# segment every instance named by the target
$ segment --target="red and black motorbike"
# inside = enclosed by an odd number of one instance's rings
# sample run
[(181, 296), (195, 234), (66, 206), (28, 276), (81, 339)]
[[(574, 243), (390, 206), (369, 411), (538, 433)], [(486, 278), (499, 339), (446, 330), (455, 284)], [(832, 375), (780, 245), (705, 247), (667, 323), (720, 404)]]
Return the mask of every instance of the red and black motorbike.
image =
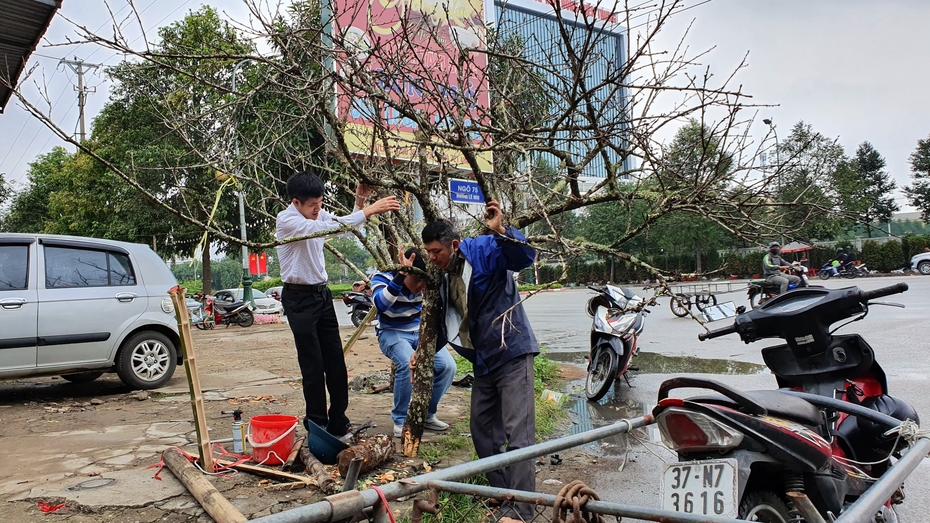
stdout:
[[(868, 343), (858, 334), (835, 335), (830, 326), (841, 321), (862, 319), (878, 298), (906, 291), (908, 285), (901, 283), (877, 290), (806, 288), (780, 295), (754, 310), (737, 316), (732, 325), (700, 335), (701, 341), (737, 332), (746, 344), (765, 338), (781, 338), (785, 343), (762, 349), (763, 361), (776, 377), (780, 390), (741, 391), (712, 380), (681, 378), (666, 381), (661, 385), (654, 414), (665, 444), (678, 453), (680, 462), (669, 465), (663, 476), (663, 504), (666, 509), (697, 514), (726, 516), (772, 523), (832, 521), (851, 503), (855, 501), (890, 465), (907, 443), (886, 432), (907, 419), (920, 423), (916, 412), (908, 403), (888, 395), (886, 376)], [(898, 521), (892, 505), (904, 499), (900, 488), (869, 521), (876, 523), (890, 523)], [(668, 397), (672, 390), (682, 388), (701, 388), (717, 393), (681, 399)]]
[(254, 322), (254, 316), (247, 303), (243, 301), (239, 301), (232, 303), (217, 303), (213, 296), (208, 295), (198, 292), (192, 298), (201, 303), (202, 313), (191, 317), (191, 323), (201, 330), (213, 329), (217, 325), (238, 325), (242, 327), (250, 327)]

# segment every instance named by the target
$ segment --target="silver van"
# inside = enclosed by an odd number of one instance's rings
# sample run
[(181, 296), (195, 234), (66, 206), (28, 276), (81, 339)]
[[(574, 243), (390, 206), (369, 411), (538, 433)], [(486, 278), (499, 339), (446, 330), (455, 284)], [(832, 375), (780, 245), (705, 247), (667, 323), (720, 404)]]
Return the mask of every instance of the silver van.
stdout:
[(172, 376), (180, 360), (180, 344), (173, 304), (166, 292), (178, 283), (162, 259), (146, 245), (87, 238), (49, 235), (0, 233), (0, 379), (56, 375), (73, 382), (89, 382), (108, 372), (116, 372), (121, 380), (132, 389), (153, 389), (163, 386)]

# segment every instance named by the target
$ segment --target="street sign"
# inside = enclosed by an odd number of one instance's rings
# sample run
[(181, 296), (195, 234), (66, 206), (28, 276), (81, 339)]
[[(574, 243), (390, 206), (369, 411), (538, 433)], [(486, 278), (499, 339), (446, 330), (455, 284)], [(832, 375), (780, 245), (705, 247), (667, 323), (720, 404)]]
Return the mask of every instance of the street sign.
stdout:
[(451, 201), (455, 203), (474, 204), (485, 204), (485, 199), (483, 193), (477, 182), (471, 180), (453, 179), (449, 179), (449, 191)]

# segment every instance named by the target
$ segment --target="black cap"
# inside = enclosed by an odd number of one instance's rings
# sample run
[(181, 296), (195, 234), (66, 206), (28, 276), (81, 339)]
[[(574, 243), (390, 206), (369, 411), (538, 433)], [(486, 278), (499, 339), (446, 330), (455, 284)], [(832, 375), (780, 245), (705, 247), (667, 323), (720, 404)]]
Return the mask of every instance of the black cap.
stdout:
[(414, 253), (416, 256), (412, 262), (412, 266), (425, 272), (427, 271), (424, 256), (421, 250), (417, 248), (408, 248), (405, 253), (405, 257), (409, 259)]

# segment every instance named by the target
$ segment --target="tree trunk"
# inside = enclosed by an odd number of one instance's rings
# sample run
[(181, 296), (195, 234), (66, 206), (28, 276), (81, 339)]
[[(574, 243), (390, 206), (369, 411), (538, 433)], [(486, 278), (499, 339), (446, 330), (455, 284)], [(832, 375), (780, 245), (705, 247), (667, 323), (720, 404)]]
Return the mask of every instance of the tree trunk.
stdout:
[(202, 270), (203, 292), (205, 294), (212, 294), (212, 281), (211, 256), (210, 252), (211, 248), (211, 244), (209, 236), (207, 236), (203, 246), (202, 259)]
[(376, 435), (363, 439), (356, 445), (354, 445), (340, 452), (337, 457), (337, 464), (340, 475), (345, 479), (350, 464), (354, 458), (363, 458), (362, 464), (360, 470), (360, 474), (376, 468), (391, 458), (395, 452), (394, 440), (392, 434), (376, 434)]
[(696, 239), (694, 241), (694, 247), (696, 259), (696, 267), (695, 272), (698, 274), (702, 273), (702, 250), (700, 240)]
[(416, 354), (417, 366), (413, 373), (413, 388), (406, 421), (402, 431), (403, 453), (408, 457), (416, 457), (423, 432), (423, 425), (427, 416), (428, 405), (431, 398), (433, 383), (435, 354), (437, 350), (437, 330), (438, 322), (444, 320), (439, 316), (439, 278), (430, 278), (430, 282), (424, 292), (419, 337), (420, 341)]
[(610, 260), (610, 278), (609, 280), (611, 284), (615, 284), (615, 259), (611, 257)]

